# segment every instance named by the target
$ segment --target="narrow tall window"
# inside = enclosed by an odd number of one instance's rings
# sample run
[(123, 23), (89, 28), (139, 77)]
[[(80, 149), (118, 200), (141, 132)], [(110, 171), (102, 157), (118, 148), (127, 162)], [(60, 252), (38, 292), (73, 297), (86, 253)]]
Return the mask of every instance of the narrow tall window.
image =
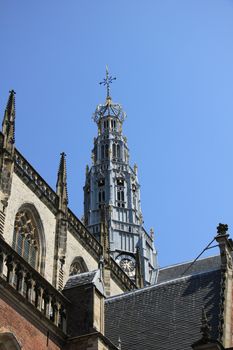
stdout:
[(106, 144), (105, 147), (105, 158), (108, 158), (109, 152), (108, 144)]
[(104, 159), (104, 145), (102, 145), (101, 148), (101, 159)]
[(113, 158), (116, 158), (116, 145), (114, 142), (112, 147), (113, 151)]
[(117, 148), (117, 158), (120, 159), (120, 146), (118, 143)]
[(122, 178), (118, 178), (116, 181), (117, 186), (116, 191), (117, 189), (116, 196), (116, 203), (117, 201), (116, 205), (119, 207), (120, 207), (124, 208), (126, 203), (125, 202), (125, 196), (124, 179)]

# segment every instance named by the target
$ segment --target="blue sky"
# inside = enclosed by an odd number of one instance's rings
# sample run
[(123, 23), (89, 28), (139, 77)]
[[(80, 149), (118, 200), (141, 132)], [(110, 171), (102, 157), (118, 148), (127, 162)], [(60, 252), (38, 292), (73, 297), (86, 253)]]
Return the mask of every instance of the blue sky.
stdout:
[(233, 26), (233, 0), (143, 0), (116, 1), (104, 0), (35, 1), (17, 0), (8, 1), (0, 0), (0, 110), (3, 116), (9, 89), (15, 88), (16, 94), (17, 121), (16, 130), (16, 146), (54, 189), (60, 151), (67, 152), (69, 201), (71, 209), (80, 217), (83, 211), (83, 189), (86, 164), (90, 164), (93, 138), (97, 133), (96, 127), (91, 118), (97, 104), (105, 101), (105, 90), (98, 84), (104, 76), (106, 63), (117, 80), (110, 86), (113, 100), (122, 104), (128, 116), (124, 124), (124, 133), (127, 137), (131, 155), (131, 164), (138, 163), (143, 214), (146, 228), (154, 227), (160, 266), (192, 259), (212, 240), (219, 222), (227, 223), (233, 233)]

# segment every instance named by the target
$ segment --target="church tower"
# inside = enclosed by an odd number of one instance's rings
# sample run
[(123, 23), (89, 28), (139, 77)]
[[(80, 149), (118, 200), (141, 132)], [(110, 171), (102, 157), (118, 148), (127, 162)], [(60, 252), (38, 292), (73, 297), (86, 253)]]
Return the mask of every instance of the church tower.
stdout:
[(92, 153), (92, 166), (86, 168), (86, 180), (84, 188), (84, 220), (86, 225), (99, 241), (103, 241), (103, 233), (101, 229), (104, 221), (108, 233), (107, 248), (105, 247), (111, 255), (126, 273), (136, 282), (138, 286), (148, 285), (155, 282), (157, 265), (156, 258), (156, 253), (153, 240), (153, 232), (149, 235), (143, 226), (143, 218), (141, 209), (140, 192), (140, 187), (137, 174), (137, 166), (131, 167), (129, 163), (129, 150), (126, 137), (122, 133), (122, 126), (126, 116), (121, 105), (112, 101), (109, 90), (109, 86), (115, 78), (109, 76), (108, 69), (106, 69), (106, 77), (100, 84), (107, 86), (107, 94), (105, 103), (98, 105), (93, 116), (98, 128), (98, 135), (94, 140), (94, 147)]

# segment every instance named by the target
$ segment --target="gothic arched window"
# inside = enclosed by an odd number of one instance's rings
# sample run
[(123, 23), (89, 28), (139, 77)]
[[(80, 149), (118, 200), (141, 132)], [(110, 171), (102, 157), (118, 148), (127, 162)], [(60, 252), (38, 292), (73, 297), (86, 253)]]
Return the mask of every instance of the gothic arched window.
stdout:
[(0, 349), (3, 350), (20, 350), (21, 348), (21, 347), (13, 333), (7, 332), (3, 332), (5, 333), (0, 333)]
[(122, 178), (118, 178), (116, 181), (116, 196), (117, 206), (119, 207), (123, 207), (124, 209), (125, 205), (125, 196), (124, 179)]
[(31, 266), (37, 270), (42, 273), (44, 268), (45, 256), (45, 247), (43, 233), (43, 229), (41, 221), (37, 212), (34, 206), (30, 205), (23, 205), (17, 213), (15, 218), (13, 240), (13, 247), (19, 255), (21, 255)]
[(73, 260), (73, 261), (70, 267), (69, 275), (71, 276), (74, 275), (86, 272), (88, 272), (88, 269), (86, 264), (83, 258), (79, 256)]

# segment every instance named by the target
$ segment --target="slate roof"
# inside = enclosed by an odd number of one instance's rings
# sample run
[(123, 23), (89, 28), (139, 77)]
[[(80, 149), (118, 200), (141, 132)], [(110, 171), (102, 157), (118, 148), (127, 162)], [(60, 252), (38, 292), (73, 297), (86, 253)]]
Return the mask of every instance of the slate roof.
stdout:
[(87, 272), (71, 276), (69, 278), (64, 288), (65, 289), (71, 288), (83, 285), (92, 283), (94, 279), (97, 272), (97, 270), (93, 270), (95, 271)]
[(200, 339), (200, 321), (202, 308), (204, 305), (211, 328), (211, 337), (216, 340), (218, 336), (218, 323), (220, 292), (220, 286), (221, 272), (219, 269), (184, 277), (161, 283), (132, 292), (106, 299), (105, 306), (106, 312), (105, 323), (106, 335), (116, 346), (120, 335), (122, 343), (122, 350), (191, 350), (191, 344)]
[(218, 256), (214, 256), (205, 258), (198, 260), (190, 267), (192, 261), (190, 262), (183, 263), (170, 266), (159, 269), (157, 283), (168, 281), (177, 278), (184, 276), (187, 276), (195, 274), (202, 272), (212, 271), (216, 269), (220, 269), (221, 265), (220, 255), (216, 255)]

